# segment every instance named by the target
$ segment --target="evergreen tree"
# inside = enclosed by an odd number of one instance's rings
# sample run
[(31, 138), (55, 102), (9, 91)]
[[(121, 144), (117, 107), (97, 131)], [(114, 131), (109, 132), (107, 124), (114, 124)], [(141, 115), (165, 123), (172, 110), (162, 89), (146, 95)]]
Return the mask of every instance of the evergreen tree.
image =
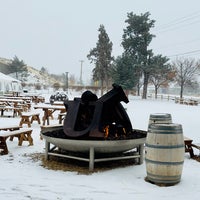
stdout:
[[(137, 65), (140, 69), (144, 79), (143, 84), (143, 93), (142, 98), (146, 99), (147, 95), (147, 88), (149, 79), (150, 71), (150, 64), (151, 58), (153, 55), (152, 50), (148, 48), (151, 42), (154, 35), (150, 34), (150, 29), (155, 26), (154, 25), (155, 21), (149, 19), (150, 13), (148, 12), (145, 13), (140, 15), (136, 15), (131, 12), (127, 14), (128, 19), (125, 21), (128, 25), (124, 31), (122, 45), (126, 53), (130, 54), (130, 55), (134, 58), (132, 59), (137, 61)], [(137, 74), (140, 74), (139, 70)]]
[(41, 74), (45, 74), (48, 75), (49, 73), (48, 74), (48, 69), (44, 67), (41, 67), (40, 72)]
[(16, 79), (19, 79), (18, 74), (19, 73), (23, 73), (21, 72), (26, 73), (28, 71), (27, 68), (27, 67), (23, 60), (20, 61), (17, 56), (15, 56), (12, 61), (8, 66), (10, 74), (11, 73), (15, 73), (16, 75)]
[(124, 54), (122, 56), (118, 56), (114, 62), (113, 65), (112, 71), (112, 75), (111, 75), (113, 80), (116, 84), (120, 85), (124, 88), (122, 89), (128, 90), (132, 89), (135, 85), (136, 84), (134, 67), (133, 64), (132, 59), (128, 56)]
[(89, 60), (95, 64), (95, 68), (93, 70), (93, 80), (96, 81), (100, 81), (101, 83), (101, 94), (103, 94), (103, 86), (105, 81), (106, 88), (108, 88), (109, 78), (111, 67), (111, 63), (113, 59), (112, 55), (111, 57), (112, 49), (112, 43), (109, 38), (103, 25), (100, 25), (100, 28), (97, 30), (99, 31), (98, 40), (95, 48), (91, 49), (88, 55), (87, 56)]

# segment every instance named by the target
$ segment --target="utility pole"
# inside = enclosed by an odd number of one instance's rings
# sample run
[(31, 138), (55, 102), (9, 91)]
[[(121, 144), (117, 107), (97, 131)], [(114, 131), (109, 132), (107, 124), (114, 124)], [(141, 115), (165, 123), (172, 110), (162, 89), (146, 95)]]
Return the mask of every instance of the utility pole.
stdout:
[(82, 68), (84, 60), (80, 60), (81, 64), (80, 79), (80, 85), (82, 85)]
[(65, 72), (66, 74), (66, 89), (68, 95), (68, 73), (70, 72)]

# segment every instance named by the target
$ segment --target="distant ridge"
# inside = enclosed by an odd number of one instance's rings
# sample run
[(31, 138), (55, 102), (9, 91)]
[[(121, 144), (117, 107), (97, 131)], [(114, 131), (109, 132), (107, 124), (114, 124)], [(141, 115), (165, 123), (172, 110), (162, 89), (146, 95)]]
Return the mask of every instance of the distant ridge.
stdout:
[[(29, 76), (27, 77), (27, 81), (25, 82), (29, 83), (33, 83), (48, 84), (53, 84), (57, 82), (61, 82), (51, 76), (47, 74), (42, 74), (39, 69), (38, 71), (36, 68), (27, 65), (28, 72)], [(0, 57), (0, 68), (4, 68), (13, 61), (11, 60), (13, 59), (9, 59)], [(13, 78), (15, 78), (14, 75), (10, 74)]]

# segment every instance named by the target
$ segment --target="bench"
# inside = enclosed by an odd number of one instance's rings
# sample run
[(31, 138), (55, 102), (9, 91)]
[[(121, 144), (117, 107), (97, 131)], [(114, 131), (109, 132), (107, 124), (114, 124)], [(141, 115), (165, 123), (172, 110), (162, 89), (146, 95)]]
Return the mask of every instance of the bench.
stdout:
[(200, 146), (197, 145), (192, 143), (193, 141), (193, 140), (187, 137), (184, 137), (185, 148), (185, 152), (189, 152), (191, 158), (195, 157), (194, 156), (194, 154), (193, 147), (199, 150), (200, 150)]
[(18, 130), (22, 127), (18, 125), (9, 125), (7, 126), (0, 126), (0, 131), (3, 130), (5, 131), (10, 130), (8, 131)]
[[(9, 106), (5, 105), (6, 106), (0, 106), (1, 114), (1, 116), (3, 116), (6, 117), (4, 116), (10, 117), (14, 117), (14, 107), (13, 106)], [(5, 113), (5, 112), (7, 112), (6, 116)]]
[[(54, 118), (53, 113), (55, 112), (52, 110), (48, 110), (48, 112), (46, 113), (48, 116), (49, 117), (53, 120)], [(44, 117), (43, 115), (42, 120), (45, 121), (46, 119), (45, 115)]]
[[(18, 125), (9, 125), (7, 126), (0, 126), (0, 131), (9, 131), (7, 130), (11, 131), (18, 130), (22, 127)], [(11, 136), (10, 139), (11, 142), (13, 140), (13, 136)]]
[(185, 151), (185, 152), (189, 152), (191, 158), (194, 157), (194, 153), (192, 147), (192, 142), (193, 140), (189, 138), (184, 136)]
[(8, 154), (8, 149), (6, 141), (8, 137), (17, 137), (18, 139), (18, 146), (22, 146), (23, 141), (27, 141), (29, 142), (29, 146), (32, 146), (33, 144), (33, 140), (31, 136), (32, 132), (32, 129), (26, 128), (27, 129), (22, 128), (22, 129), (11, 131), (0, 131), (0, 143), (1, 155), (5, 155)]
[(30, 126), (31, 128), (31, 125), (33, 121), (37, 121), (39, 125), (41, 123), (40, 120), (39, 115), (41, 114), (39, 113), (25, 112), (21, 114), (21, 118), (19, 126), (20, 125), (22, 128), (23, 124), (27, 124), (29, 128)]
[(22, 116), (21, 115), (24, 110), (24, 108), (20, 106), (16, 106), (18, 107), (14, 107), (13, 110), (13, 115), (14, 117), (18, 116)]
[(63, 119), (65, 118), (66, 112), (64, 113), (59, 113), (58, 116), (59, 124), (62, 124)]

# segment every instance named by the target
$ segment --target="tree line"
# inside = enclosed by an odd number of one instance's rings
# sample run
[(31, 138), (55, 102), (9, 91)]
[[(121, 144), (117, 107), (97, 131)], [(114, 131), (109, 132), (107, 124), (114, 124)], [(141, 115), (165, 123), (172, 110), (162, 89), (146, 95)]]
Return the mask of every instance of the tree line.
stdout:
[(150, 19), (150, 14), (149, 12), (139, 15), (134, 14), (131, 12), (127, 14), (125, 22), (127, 25), (123, 32), (121, 44), (123, 48), (123, 53), (115, 58), (112, 55), (112, 44), (106, 31), (104, 25), (101, 24), (98, 30), (99, 31), (98, 40), (95, 47), (90, 50), (87, 58), (94, 64), (93, 75), (93, 80), (101, 82), (102, 94), (103, 92), (103, 87), (108, 88), (110, 83), (114, 82), (122, 86), (126, 90), (130, 90), (134, 88), (140, 96), (140, 90), (142, 86), (142, 98), (147, 99), (147, 89), (149, 83), (153, 84), (155, 89), (155, 97), (157, 97), (158, 89), (162, 86), (166, 86), (173, 81), (180, 86), (180, 98), (183, 98), (183, 91), (185, 86), (191, 86), (195, 84), (195, 76), (199, 74), (200, 62), (190, 58), (178, 58), (171, 63), (169, 58), (160, 54), (155, 55), (152, 49), (150, 49), (150, 45), (155, 35), (151, 34), (151, 30), (155, 25), (155, 20)]
[[(126, 27), (123, 31), (121, 46), (123, 47), (123, 53), (115, 58), (112, 54), (112, 50), (113, 44), (109, 37), (103, 24), (100, 25), (99, 30), (98, 39), (95, 47), (90, 50), (87, 57), (94, 66), (92, 73), (93, 77), (93, 81), (99, 81), (101, 88), (101, 94), (103, 94), (103, 88), (109, 88), (113, 82), (122, 86), (126, 90), (136, 89), (135, 90), (139, 96), (142, 87), (142, 98), (146, 100), (147, 94), (148, 84), (152, 84), (155, 89), (155, 97), (157, 96), (158, 90), (161, 86), (167, 87), (172, 82), (177, 83), (180, 87), (180, 98), (183, 98), (184, 87), (196, 88), (198, 84), (194, 77), (198, 76), (200, 66), (200, 62), (192, 58), (178, 58), (171, 62), (169, 58), (160, 54), (156, 55), (150, 47), (151, 41), (157, 36), (151, 34), (151, 30), (155, 25), (155, 20), (150, 19), (150, 13), (148, 12), (138, 15), (132, 13), (127, 13), (127, 18), (125, 21)], [(28, 74), (27, 65), (15, 55), (9, 64), (5, 65), (0, 64), (0, 71), (6, 74), (15, 73), (16, 78), (23, 81), (26, 81)], [(66, 81), (66, 74), (58, 75), (49, 74), (46, 68), (42, 67), (40, 71), (41, 74), (47, 74), (65, 83)], [(75, 84), (75, 77), (70, 78)]]

